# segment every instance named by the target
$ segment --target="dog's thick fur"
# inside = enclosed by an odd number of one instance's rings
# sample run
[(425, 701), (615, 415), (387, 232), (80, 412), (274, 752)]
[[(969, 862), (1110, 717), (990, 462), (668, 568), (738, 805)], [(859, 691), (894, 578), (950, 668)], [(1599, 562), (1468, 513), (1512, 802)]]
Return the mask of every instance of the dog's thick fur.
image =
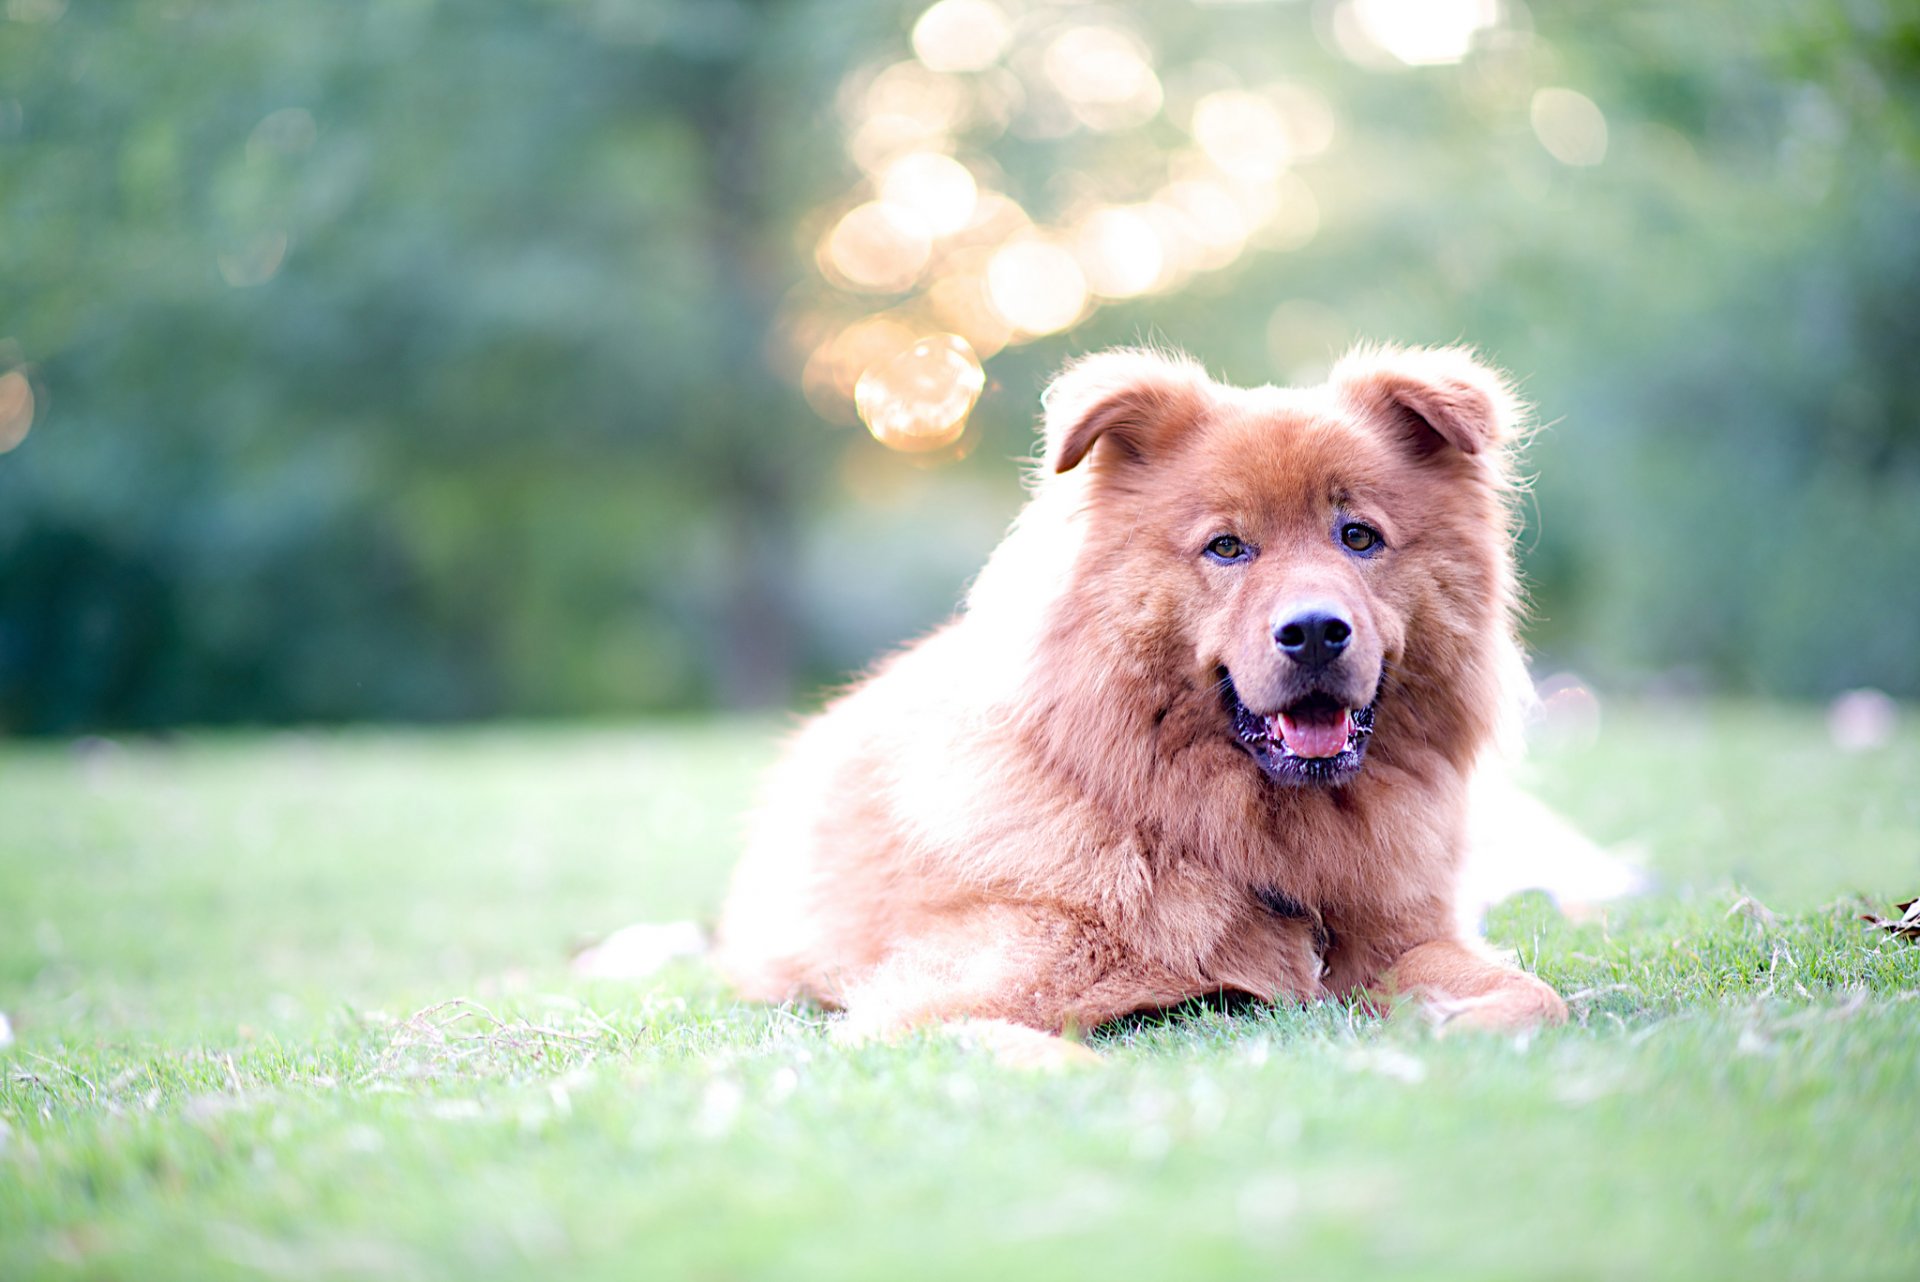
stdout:
[[(868, 1033), (948, 1020), (1000, 1021), (1054, 1034), (1227, 989), (1269, 1000), (1412, 993), (1470, 1025), (1516, 1027), (1565, 1018), (1561, 999), (1537, 979), (1494, 962), (1457, 933), (1452, 895), (1465, 844), (1467, 782), (1525, 682), (1513, 629), (1509, 459), (1522, 416), (1503, 379), (1461, 350), (1361, 349), (1341, 361), (1321, 388), (1228, 388), (1185, 359), (1137, 349), (1093, 355), (1069, 367), (1045, 395), (1045, 459), (1032, 498), (952, 622), (884, 663), (803, 728), (774, 772), (720, 926), (720, 962), (747, 996), (774, 1001), (803, 997), (848, 1010), (850, 1026)], [(1338, 661), (1308, 670), (1280, 644), (1282, 621), (1303, 608), (1339, 610), (1353, 633)], [(1362, 744), (1362, 761), (1282, 751), (1300, 732), (1280, 715), (1310, 695)], [(1364, 554), (1341, 541), (1355, 520), (1380, 536)]]

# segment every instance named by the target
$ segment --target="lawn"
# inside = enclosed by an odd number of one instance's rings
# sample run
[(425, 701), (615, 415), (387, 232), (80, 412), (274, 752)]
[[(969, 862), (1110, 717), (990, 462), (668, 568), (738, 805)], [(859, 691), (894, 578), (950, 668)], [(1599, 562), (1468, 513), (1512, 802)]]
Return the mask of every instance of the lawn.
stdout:
[(775, 734), (767, 723), (242, 735), (0, 748), (0, 1001), (16, 1040), (0, 1052), (0, 1278), (1007, 1277), (1817, 1278), (1919, 1276), (1920, 951), (1856, 920), (1920, 892), (1920, 715), (1876, 752), (1837, 753), (1816, 710), (1692, 704), (1609, 711), (1599, 739), (1541, 753), (1537, 789), (1602, 841), (1634, 843), (1659, 880), (1653, 894), (1576, 922), (1535, 894), (1496, 909), (1490, 931), (1569, 997), (1574, 1023), (1530, 1038), (1435, 1037), (1419, 1019), (1375, 1020), (1338, 1008), (1182, 1012), (1101, 1032), (1102, 1066), (1051, 1075), (1013, 1072), (940, 1038), (847, 1049), (815, 1012), (741, 1007), (698, 962), (641, 985), (571, 978), (570, 950), (629, 921), (711, 916), (731, 862), (741, 807)]

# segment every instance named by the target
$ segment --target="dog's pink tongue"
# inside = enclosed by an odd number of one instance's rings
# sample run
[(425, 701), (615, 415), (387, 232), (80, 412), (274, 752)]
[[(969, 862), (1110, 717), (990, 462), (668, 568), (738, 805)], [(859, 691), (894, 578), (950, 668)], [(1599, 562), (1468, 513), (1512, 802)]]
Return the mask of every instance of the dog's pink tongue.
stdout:
[(1350, 737), (1350, 713), (1343, 709), (1335, 719), (1296, 720), (1283, 712), (1277, 718), (1285, 744), (1298, 756), (1309, 758), (1327, 758), (1335, 756), (1344, 750)]

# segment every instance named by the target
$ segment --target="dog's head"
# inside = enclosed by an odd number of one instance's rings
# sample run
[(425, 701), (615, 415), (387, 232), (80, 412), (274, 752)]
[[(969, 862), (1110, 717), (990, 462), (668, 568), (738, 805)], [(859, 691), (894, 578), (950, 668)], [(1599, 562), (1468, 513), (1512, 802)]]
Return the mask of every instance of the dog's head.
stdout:
[(1084, 490), (1085, 535), (1072, 581), (1079, 627), (1097, 631), (1091, 651), (1111, 650), (1108, 641), (1178, 679), (1183, 699), (1208, 707), (1218, 726), (1276, 782), (1343, 784), (1393, 735), (1469, 759), (1497, 721), (1514, 602), (1505, 457), (1521, 414), (1502, 378), (1463, 350), (1371, 348), (1346, 356), (1323, 387), (1238, 389), (1217, 384), (1193, 363), (1150, 351), (1109, 352), (1084, 359), (1059, 377), (1046, 396), (1046, 467)]

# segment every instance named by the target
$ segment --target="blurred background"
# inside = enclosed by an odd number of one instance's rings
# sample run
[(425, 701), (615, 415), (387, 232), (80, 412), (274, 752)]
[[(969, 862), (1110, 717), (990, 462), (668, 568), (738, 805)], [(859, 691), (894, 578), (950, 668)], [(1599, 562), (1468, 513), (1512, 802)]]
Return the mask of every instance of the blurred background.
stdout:
[(1472, 343), (1517, 375), (1544, 420), (1524, 547), (1539, 662), (1612, 688), (1817, 697), (1860, 686), (1920, 696), (1920, 10), (1891, 0), (1728, 0), (1608, 5), (1482, 0), (837, 3), (815, 0), (343, 0), (300, 6), (193, 0), (116, 5), (0, 0), (0, 731), (30, 735), (207, 724), (609, 715), (790, 703), (944, 616), (1015, 510), (1044, 378), (1072, 353), (1146, 338), (1187, 348), (1232, 382), (1316, 380), (1353, 339)]

